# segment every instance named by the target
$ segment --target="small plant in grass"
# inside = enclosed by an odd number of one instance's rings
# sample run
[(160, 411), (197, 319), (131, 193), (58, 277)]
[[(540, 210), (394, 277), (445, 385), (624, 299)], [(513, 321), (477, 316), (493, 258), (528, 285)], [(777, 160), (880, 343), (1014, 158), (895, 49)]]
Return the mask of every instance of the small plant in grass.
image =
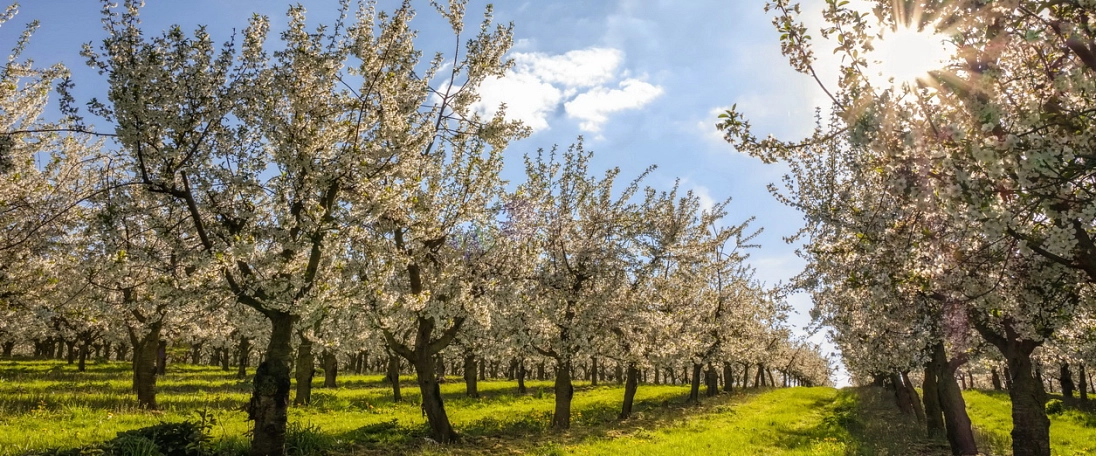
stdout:
[(118, 437), (107, 446), (110, 454), (133, 456), (164, 456), (159, 450), (156, 442), (144, 436), (136, 435), (124, 435)]
[(1053, 399), (1046, 403), (1045, 407), (1047, 415), (1058, 415), (1062, 414), (1065, 410), (1064, 404), (1061, 400), (1057, 399)]
[(325, 454), (334, 447), (334, 442), (332, 437), (323, 433), (319, 428), (311, 423), (303, 424), (299, 422), (289, 422), (286, 431), (286, 446), (287, 454), (291, 456), (308, 456)]

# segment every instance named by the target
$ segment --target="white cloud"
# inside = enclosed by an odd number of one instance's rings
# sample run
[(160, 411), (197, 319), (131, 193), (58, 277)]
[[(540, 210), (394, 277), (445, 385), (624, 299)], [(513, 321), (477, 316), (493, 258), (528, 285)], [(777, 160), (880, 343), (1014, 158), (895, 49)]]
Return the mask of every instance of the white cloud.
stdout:
[(580, 129), (592, 132), (599, 132), (601, 127), (608, 119), (608, 115), (615, 112), (642, 107), (663, 93), (663, 88), (635, 79), (626, 79), (619, 84), (620, 89), (610, 89), (603, 87), (597, 87), (579, 95), (564, 105), (568, 116), (581, 120)]
[(560, 84), (568, 88), (592, 87), (609, 82), (613, 79), (624, 59), (624, 54), (620, 50), (608, 48), (590, 48), (581, 50), (573, 50), (561, 55), (550, 56), (542, 53), (518, 53), (513, 56), (515, 64), (513, 71), (516, 74), (530, 73), (547, 83)]
[(504, 78), (492, 78), (484, 81), (480, 87), (481, 100), (473, 105), (473, 109), (484, 114), (494, 114), (499, 106), (505, 102), (508, 118), (521, 120), (525, 125), (535, 130), (540, 130), (548, 128), (548, 117), (562, 100), (563, 94), (561, 90), (529, 73), (513, 73)]
[(569, 117), (580, 120), (580, 130), (598, 132), (612, 113), (642, 107), (662, 93), (662, 88), (634, 78), (628, 78), (619, 83), (616, 89), (605, 85), (627, 75), (627, 70), (620, 70), (625, 58), (622, 51), (610, 48), (587, 48), (556, 55), (540, 53), (513, 53), (515, 65), (503, 78), (487, 79), (480, 87), (481, 100), (472, 107), (483, 115), (492, 116), (501, 104), (507, 105), (507, 118), (520, 120), (536, 131), (549, 128), (550, 118), (562, 105)]

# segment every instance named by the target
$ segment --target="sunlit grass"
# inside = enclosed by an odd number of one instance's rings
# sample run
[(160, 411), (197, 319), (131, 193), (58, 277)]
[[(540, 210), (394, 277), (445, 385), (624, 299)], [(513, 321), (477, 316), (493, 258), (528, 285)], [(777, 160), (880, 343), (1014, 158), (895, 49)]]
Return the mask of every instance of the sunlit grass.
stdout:
[[(1011, 404), (1006, 391), (991, 391), (967, 390), (964, 394), (970, 416), (984, 451), (990, 451), (994, 454), (1009, 454), (1011, 450)], [(1083, 411), (1073, 407), (1067, 407), (1064, 413), (1050, 416), (1051, 423), (1050, 432), (1052, 454), (1064, 456), (1085, 455), (1096, 454), (1096, 415), (1091, 410)], [(1060, 399), (1060, 395), (1051, 396)]]

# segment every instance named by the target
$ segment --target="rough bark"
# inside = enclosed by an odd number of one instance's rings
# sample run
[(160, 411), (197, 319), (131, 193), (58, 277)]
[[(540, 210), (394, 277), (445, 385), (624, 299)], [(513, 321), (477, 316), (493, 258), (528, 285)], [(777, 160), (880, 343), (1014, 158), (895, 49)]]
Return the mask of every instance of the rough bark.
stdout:
[(291, 381), (289, 364), (292, 356), (291, 340), (296, 316), (285, 312), (267, 311), (266, 315), (271, 323), (272, 329), (266, 353), (266, 359), (259, 364), (254, 377), (252, 397), (248, 406), (249, 419), (255, 421), (250, 456), (280, 456), (286, 453), (285, 438)]
[(903, 371), (901, 374), (901, 378), (904, 384), (911, 402), (914, 413), (920, 423), (925, 423), (926, 419), (926, 415), (917, 392), (908, 375), (908, 371)]
[(1049, 433), (1050, 423), (1045, 411), (1046, 395), (1042, 380), (1037, 374), (1030, 355), (1041, 344), (1033, 340), (1024, 338), (1016, 332), (1010, 321), (1006, 320), (1002, 325), (1003, 335), (986, 325), (975, 322), (975, 327), (984, 338), (998, 348), (1007, 361), (1010, 384), (1009, 393), (1012, 404), (1013, 429), (1011, 433), (1013, 441), (1013, 455), (1018, 456), (1047, 456), (1051, 455)]
[(638, 371), (634, 363), (629, 363), (627, 368), (623, 401), (622, 410), (619, 416), (621, 420), (629, 418), (632, 415), (634, 398), (638, 387)]
[(418, 383), (422, 397), (422, 402), (421, 406), (431, 429), (431, 435), (438, 443), (449, 443), (456, 440), (456, 435), (447, 416), (441, 394), (436, 369), (436, 361), (429, 355), (417, 357), (414, 363)]
[(131, 344), (134, 348), (134, 355), (132, 364), (133, 370), (133, 388), (137, 395), (139, 408), (154, 410), (158, 408), (156, 401), (156, 362), (158, 343), (160, 337), (161, 323), (149, 323), (149, 332), (140, 335), (131, 327), (127, 326), (127, 331)]
[(958, 455), (979, 455), (971, 427), (971, 422), (965, 408), (965, 403), (956, 378), (956, 371), (960, 363), (948, 361), (942, 341), (934, 346), (933, 362), (937, 375), (937, 385), (940, 404), (944, 418), (946, 435), (953, 454)]
[(564, 430), (570, 428), (570, 413), (574, 390), (571, 379), (571, 370), (572, 368), (570, 359), (557, 359), (557, 363), (554, 386), (555, 400), (555, 404), (552, 422), (552, 427), (557, 430)]
[(293, 404), (297, 406), (310, 404), (312, 385), (312, 381), (315, 374), (315, 362), (312, 350), (312, 341), (307, 338), (303, 333), (298, 333), (300, 340), (295, 365), (296, 393), (294, 397)]
[(912, 398), (909, 394), (909, 391), (904, 384), (900, 375), (896, 372), (892, 372), (889, 377), (889, 382), (894, 394), (897, 406), (902, 413), (908, 415), (914, 415)]

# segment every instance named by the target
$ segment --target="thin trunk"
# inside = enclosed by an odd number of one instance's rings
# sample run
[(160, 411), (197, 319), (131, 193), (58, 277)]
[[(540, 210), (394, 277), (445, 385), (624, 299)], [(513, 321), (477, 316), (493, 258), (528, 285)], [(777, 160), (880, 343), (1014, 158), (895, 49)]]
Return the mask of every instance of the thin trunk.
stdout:
[(158, 376), (162, 376), (166, 375), (167, 355), (167, 341), (165, 340), (158, 341), (156, 356), (156, 373)]
[(517, 373), (518, 393), (523, 395), (527, 393), (527, 388), (525, 382), (525, 378), (527, 373), (524, 362), (524, 359), (519, 359), (517, 369)]
[(768, 382), (769, 380), (768, 386), (772, 387), (776, 386), (771, 369), (767, 367), (763, 370), (767, 373), (768, 377)]
[(1078, 390), (1080, 395), (1080, 399), (1083, 403), (1088, 400), (1088, 390), (1087, 375), (1085, 366), (1083, 363), (1079, 365), (1078, 379), (1079, 377)]
[(400, 388), (400, 362), (399, 358), (395, 353), (389, 352), (387, 365), (386, 380), (391, 384), (393, 392), (393, 402), (401, 402), (402, 398)]
[(324, 371), (324, 388), (337, 388), (338, 359), (333, 351), (326, 348), (323, 352), (322, 356)]
[(723, 387), (724, 391), (729, 393), (733, 391), (734, 377), (733, 372), (733, 368), (732, 364), (728, 362), (723, 362)]
[(901, 374), (901, 378), (908, 392), (908, 395), (912, 404), (913, 410), (919, 422), (924, 424), (926, 421), (926, 416), (924, 408), (922, 406), (921, 401), (915, 388), (909, 378), (908, 371), (903, 371)]
[(933, 361), (937, 369), (937, 385), (940, 404), (944, 417), (946, 433), (953, 455), (977, 455), (978, 452), (971, 427), (971, 422), (965, 408), (965, 402), (956, 379), (956, 370), (959, 366), (948, 362), (943, 342), (939, 342), (934, 348)]
[(243, 337), (240, 341), (238, 349), (237, 378), (241, 379), (246, 378), (249, 365), (250, 352), (251, 348), (249, 338)]
[(589, 373), (590, 381), (592, 386), (598, 386), (598, 357), (591, 357), (591, 365)]
[(265, 360), (260, 363), (254, 376), (252, 397), (248, 406), (249, 419), (255, 421), (250, 456), (271, 456), (286, 454), (285, 439), (291, 382), (289, 365), (292, 355), (291, 341), (296, 316), (285, 312), (268, 311), (266, 315), (272, 327)]
[(699, 390), (703, 365), (698, 363), (693, 363), (692, 368), (690, 392), (687, 402), (694, 404), (699, 404)]
[(1063, 397), (1068, 400), (1072, 399), (1075, 388), (1069, 364), (1067, 363), (1061, 363), (1060, 370), (1059, 381)]
[(293, 403), (296, 406), (306, 405), (310, 403), (312, 385), (312, 381), (315, 374), (314, 357), (312, 353), (312, 341), (307, 338), (302, 332), (299, 332), (300, 343), (295, 364), (296, 392)]
[(892, 384), (897, 406), (902, 413), (908, 415), (914, 415), (912, 398), (909, 394), (909, 391), (904, 384), (900, 375), (896, 372), (892, 372), (890, 375), (890, 383)]
[(221, 366), (221, 370), (227, 373), (230, 369), (230, 361), (229, 350), (226, 346), (217, 351), (221, 354), (219, 359)]
[(86, 372), (86, 363), (89, 353), (89, 346), (87, 342), (81, 342), (78, 351), (78, 372)]
[(463, 365), (463, 374), (466, 386), (466, 396), (475, 398), (479, 397), (477, 378), (477, 364), (474, 354), (470, 353), (465, 353)]
[(554, 387), (555, 399), (555, 406), (552, 421), (552, 427), (557, 430), (562, 430), (569, 429), (570, 425), (570, 413), (574, 390), (571, 379), (571, 371), (572, 367), (570, 358), (557, 359)]
[(629, 418), (632, 413), (634, 399), (638, 386), (638, 371), (634, 363), (629, 363), (627, 369), (622, 410), (619, 416), (621, 420)]
[(746, 388), (749, 386), (748, 384), (750, 372), (750, 364), (746, 363), (743, 363), (743, 367), (742, 384), (742, 388)]
[(713, 397), (719, 394), (718, 374), (714, 367), (709, 363), (706, 370), (706, 395), (709, 397)]
[(1001, 379), (998, 373), (998, 370), (996, 366), (991, 368), (991, 383), (995, 391), (999, 391), (1003, 389)]
[(65, 341), (65, 346), (67, 347), (67, 351), (66, 360), (67, 364), (74, 364), (76, 359), (76, 350), (75, 352), (76, 339), (71, 341)]

